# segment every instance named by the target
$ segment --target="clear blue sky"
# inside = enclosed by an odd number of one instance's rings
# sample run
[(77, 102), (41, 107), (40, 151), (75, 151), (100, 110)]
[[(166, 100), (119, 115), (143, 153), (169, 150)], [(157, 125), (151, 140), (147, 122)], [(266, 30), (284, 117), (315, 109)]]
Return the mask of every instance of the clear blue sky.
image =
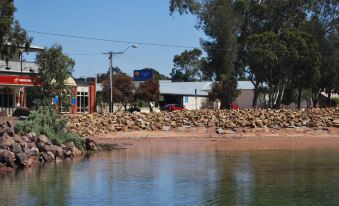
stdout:
[[(32, 30), (45, 32), (87, 36), (99, 38), (129, 41), (180, 45), (200, 47), (199, 40), (204, 36), (201, 31), (197, 31), (194, 27), (196, 21), (194, 17), (190, 15), (180, 16), (178, 13), (173, 16), (169, 16), (169, 0), (14, 0), (17, 9), (16, 18), (26, 30)], [(114, 58), (113, 65), (120, 67), (125, 73), (132, 74), (133, 69), (141, 69), (147, 67), (156, 68), (159, 72), (169, 75), (173, 65), (172, 61), (175, 54), (178, 54), (185, 50), (184, 48), (172, 48), (140, 45), (138, 49), (130, 49), (124, 55)], [(33, 44), (38, 46), (49, 47), (55, 43), (60, 43), (63, 47), (65, 52), (69, 54), (98, 53), (109, 51), (121, 51), (131, 44), (128, 44), (94, 41), (29, 33), (34, 38)], [(107, 71), (109, 64), (107, 56), (101, 55), (90, 55), (86, 56), (74, 55), (70, 55), (76, 62), (74, 77), (91, 76)]]

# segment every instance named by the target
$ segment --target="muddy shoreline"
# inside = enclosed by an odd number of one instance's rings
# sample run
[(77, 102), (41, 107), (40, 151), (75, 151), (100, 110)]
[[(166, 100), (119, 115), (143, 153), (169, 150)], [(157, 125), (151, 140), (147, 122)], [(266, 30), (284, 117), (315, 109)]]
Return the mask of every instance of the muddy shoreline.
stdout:
[(93, 139), (99, 144), (116, 144), (118, 149), (135, 149), (147, 147), (151, 148), (155, 147), (163, 149), (174, 147), (184, 147), (196, 149), (202, 148), (213, 147), (224, 150), (235, 151), (239, 150), (243, 151), (250, 150), (275, 150), (298, 149), (312, 149), (339, 148), (339, 128), (286, 128), (280, 129), (258, 128), (243, 128), (236, 130), (226, 130), (224, 135), (217, 135), (214, 128), (209, 128), (207, 131), (206, 128), (179, 128), (166, 131), (143, 131), (117, 132), (94, 136)]

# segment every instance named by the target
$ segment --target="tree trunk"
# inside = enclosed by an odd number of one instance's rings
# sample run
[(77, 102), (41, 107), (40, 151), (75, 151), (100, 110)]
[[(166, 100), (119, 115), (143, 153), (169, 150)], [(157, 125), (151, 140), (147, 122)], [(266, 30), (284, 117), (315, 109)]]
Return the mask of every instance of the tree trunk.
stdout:
[(226, 82), (224, 81), (222, 81), (222, 88), (223, 92), (220, 95), (220, 109), (230, 109), (230, 91), (228, 87), (227, 89)]
[(153, 108), (150, 102), (149, 101), (149, 106), (150, 112), (153, 112)]
[(331, 90), (332, 89), (328, 90), (328, 94), (327, 105), (329, 107), (331, 107)]
[(312, 99), (313, 108), (317, 108), (317, 106), (319, 99), (320, 93), (318, 92), (313, 92), (312, 96), (311, 100)]
[(124, 108), (124, 111), (127, 112), (127, 103), (125, 103), (123, 104)]
[(301, 102), (302, 90), (301, 88), (298, 88), (298, 107), (296, 108), (300, 109), (301, 105)]
[(257, 107), (257, 101), (259, 94), (260, 90), (259, 92), (259, 82), (256, 82), (254, 86), (254, 94), (252, 103), (252, 107), (255, 108)]

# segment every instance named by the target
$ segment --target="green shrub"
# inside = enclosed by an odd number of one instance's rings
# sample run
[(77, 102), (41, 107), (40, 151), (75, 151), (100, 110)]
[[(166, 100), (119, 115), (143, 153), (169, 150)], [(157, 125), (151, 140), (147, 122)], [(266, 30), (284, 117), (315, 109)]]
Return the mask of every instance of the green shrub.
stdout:
[(58, 114), (53, 108), (49, 107), (40, 107), (36, 110), (31, 112), (27, 120), (22, 121), (18, 122), (15, 126), (15, 132), (20, 135), (26, 134), (32, 132), (36, 133), (38, 135), (45, 135), (51, 140), (53, 144), (58, 145), (64, 144), (69, 141), (73, 141), (76, 147), (80, 149), (84, 149), (84, 141), (76, 134), (67, 128), (67, 120)]
[(334, 108), (335, 107), (339, 106), (339, 97), (334, 97), (332, 98), (331, 99), (331, 104)]

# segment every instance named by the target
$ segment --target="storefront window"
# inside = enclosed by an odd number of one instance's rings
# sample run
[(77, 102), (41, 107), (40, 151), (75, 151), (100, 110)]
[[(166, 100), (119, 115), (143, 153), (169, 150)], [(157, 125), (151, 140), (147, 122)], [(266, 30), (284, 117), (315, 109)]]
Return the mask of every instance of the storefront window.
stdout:
[(9, 88), (0, 88), (0, 107), (15, 107), (15, 103), (14, 99), (15, 97), (15, 93), (13, 89)]
[(77, 92), (77, 112), (80, 113), (87, 113), (88, 111), (88, 92)]

